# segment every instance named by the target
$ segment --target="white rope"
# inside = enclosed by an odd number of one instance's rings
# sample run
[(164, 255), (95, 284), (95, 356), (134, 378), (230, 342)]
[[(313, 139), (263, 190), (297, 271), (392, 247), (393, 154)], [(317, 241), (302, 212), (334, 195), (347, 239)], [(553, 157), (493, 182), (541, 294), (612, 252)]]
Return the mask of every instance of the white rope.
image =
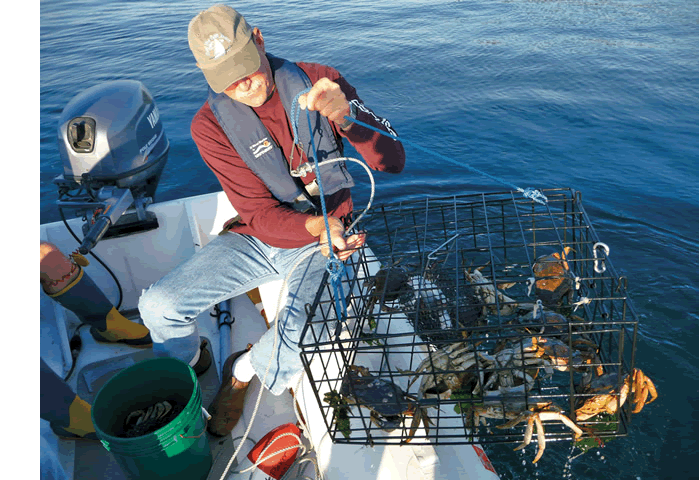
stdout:
[[(375, 183), (372, 172), (366, 164), (366, 163), (358, 159), (350, 157), (339, 157), (337, 158), (325, 160), (319, 163), (319, 168), (324, 165), (344, 161), (351, 161), (360, 164), (366, 171), (369, 177), (371, 185), (370, 199), (367, 205), (363, 211), (347, 229), (346, 234), (354, 228), (359, 221), (371, 207), (375, 193)], [(302, 177), (315, 168), (315, 165), (309, 162), (306, 162), (297, 169), (290, 172), (294, 177)]]
[[(226, 477), (233, 461), (238, 456), (246, 438), (248, 437), (261, 402), (261, 398), (265, 388), (265, 381), (271, 367), (275, 354), (279, 333), (279, 322), (277, 322), (279, 311), (276, 307), (273, 321), (275, 326), (272, 349), (264, 375), (260, 380), (261, 385), (257, 397), (252, 415), (247, 427), (242, 437), (242, 441), (236, 449), (230, 459), (220, 478), (222, 480)], [(280, 305), (285, 288), (291, 275), (301, 262), (322, 248), (320, 245), (310, 250), (298, 260), (286, 276), (280, 289), (280, 293), (278, 297), (277, 307)]]

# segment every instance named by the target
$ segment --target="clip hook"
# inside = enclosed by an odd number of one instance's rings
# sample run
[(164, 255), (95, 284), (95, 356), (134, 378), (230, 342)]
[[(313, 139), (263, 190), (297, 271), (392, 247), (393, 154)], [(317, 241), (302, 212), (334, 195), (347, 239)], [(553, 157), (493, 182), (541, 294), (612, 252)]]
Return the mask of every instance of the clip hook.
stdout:
[(596, 242), (593, 247), (593, 255), (595, 260), (594, 267), (595, 271), (600, 274), (604, 273), (606, 269), (604, 258), (598, 259), (597, 252), (597, 248), (603, 248), (606, 257), (609, 256), (610, 249), (605, 243), (601, 242)]

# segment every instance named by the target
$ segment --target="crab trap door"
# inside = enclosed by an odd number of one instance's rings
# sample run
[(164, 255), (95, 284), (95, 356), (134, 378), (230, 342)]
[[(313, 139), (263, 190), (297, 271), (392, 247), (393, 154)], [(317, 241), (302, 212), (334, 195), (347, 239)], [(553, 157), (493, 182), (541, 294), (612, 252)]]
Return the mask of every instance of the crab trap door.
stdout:
[[(337, 443), (371, 444), (454, 445), (485, 443), (520, 443), (534, 435), (545, 441), (626, 435), (631, 402), (624, 403), (633, 370), (637, 319), (626, 292), (626, 280), (617, 275), (585, 212), (579, 194), (567, 189), (543, 190), (549, 201), (544, 206), (513, 192), (445, 197), (380, 206), (366, 215), (358, 228), (368, 232), (368, 247), (346, 263), (346, 273), (340, 282), (344, 303), (333, 301), (333, 283), (326, 277), (313, 306), (302, 339), (302, 358), (330, 436)], [(344, 318), (337, 328), (335, 318)]]

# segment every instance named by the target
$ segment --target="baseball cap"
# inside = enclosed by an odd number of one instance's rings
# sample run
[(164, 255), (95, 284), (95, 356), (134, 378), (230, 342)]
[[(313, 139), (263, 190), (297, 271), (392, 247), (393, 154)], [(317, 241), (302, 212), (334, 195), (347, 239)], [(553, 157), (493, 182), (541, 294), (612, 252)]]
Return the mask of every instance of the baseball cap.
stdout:
[(252, 29), (241, 14), (232, 8), (219, 3), (200, 13), (191, 20), (188, 29), (188, 37), (189, 45), (208, 83), (216, 93), (220, 93), (235, 82), (257, 71), (260, 66), (260, 56), (252, 36)]

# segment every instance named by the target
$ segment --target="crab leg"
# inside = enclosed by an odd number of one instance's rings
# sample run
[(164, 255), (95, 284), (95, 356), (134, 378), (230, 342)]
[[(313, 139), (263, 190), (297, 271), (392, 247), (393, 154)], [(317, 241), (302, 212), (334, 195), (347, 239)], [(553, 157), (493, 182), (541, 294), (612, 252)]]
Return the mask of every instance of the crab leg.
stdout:
[[(495, 382), (498, 378), (498, 374), (494, 373), (492, 373), (488, 380), (486, 384), (483, 385), (483, 392), (484, 391), (488, 391), (489, 389)], [(483, 384), (483, 380), (482, 383)]]
[(429, 427), (432, 423), (427, 413), (423, 407), (417, 407), (414, 413), (412, 422), (409, 429), (409, 433), (406, 440), (406, 443), (409, 443), (414, 437), (417, 430), (422, 422), (425, 431), (426, 437), (429, 433)]
[[(421, 409), (419, 406), (414, 414), (410, 427), (408, 435), (406, 441), (407, 444), (412, 440), (420, 424), (421, 416)], [(427, 430), (426, 433), (427, 435)]]
[(559, 420), (570, 428), (575, 434), (575, 438), (579, 438), (584, 432), (570, 419), (565, 415), (559, 412), (541, 412), (539, 415), (541, 420), (545, 421), (550, 420)]
[(532, 438), (535, 419), (536, 415), (529, 415), (528, 422), (525, 432), (524, 438), (522, 443), (513, 450), (517, 451), (522, 449), (531, 443)]
[[(657, 397), (657, 395), (655, 387), (649, 378), (644, 375), (641, 370), (635, 368), (634, 375), (634, 390), (635, 406), (632, 413), (639, 413), (645, 404), (653, 402)], [(646, 400), (650, 393), (652, 398), (647, 402)]]
[(646, 378), (646, 386), (648, 389), (648, 391), (651, 396), (650, 400), (645, 403), (647, 404), (652, 403), (658, 397), (656, 388), (652, 381), (647, 377)]
[(499, 386), (498, 390), (499, 394), (504, 395), (509, 395), (525, 393), (530, 390), (532, 384), (524, 383), (524, 384), (516, 386), (509, 387), (505, 387)]
[[(522, 421), (528, 419), (528, 420), (532, 417), (532, 413), (528, 411), (524, 411), (519, 414), (511, 420), (501, 425), (497, 425), (496, 428), (503, 429), (508, 429), (514, 427)], [(527, 434), (526, 437), (527, 439)]]
[(537, 428), (538, 450), (537, 454), (532, 463), (537, 463), (541, 457), (545, 449), (546, 444), (544, 427), (540, 418), (540, 414), (534, 414), (534, 420)]

